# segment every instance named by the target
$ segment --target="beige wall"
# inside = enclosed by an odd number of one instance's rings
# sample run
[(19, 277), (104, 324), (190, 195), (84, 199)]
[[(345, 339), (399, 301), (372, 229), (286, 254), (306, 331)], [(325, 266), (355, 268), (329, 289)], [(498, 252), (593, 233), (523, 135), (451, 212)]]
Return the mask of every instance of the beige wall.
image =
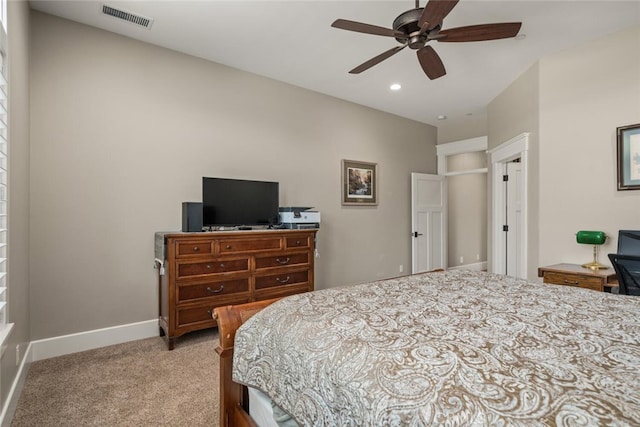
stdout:
[[(580, 263), (590, 260), (592, 248), (575, 244), (575, 232), (582, 229), (605, 230), (611, 237), (602, 249), (601, 262), (608, 263), (606, 253), (615, 252), (618, 229), (640, 229), (640, 191), (616, 192), (616, 127), (640, 122), (640, 57), (628, 53), (640, 51), (640, 28), (636, 27), (544, 58), (533, 66), (488, 105), (489, 148), (495, 148), (503, 142), (523, 132), (531, 132), (529, 156), (529, 190), (528, 275), (530, 279), (536, 278), (536, 267), (563, 262)], [(491, 228), (489, 240), (491, 250)]]
[(456, 118), (449, 118), (446, 120), (438, 123), (438, 144), (448, 143), (487, 135), (488, 130), (487, 125), (487, 116), (486, 112), (482, 112), (467, 116)]
[[(317, 241), (320, 254), (316, 267), (317, 289), (399, 275), (399, 264), (410, 269), (410, 172), (435, 173), (436, 128), (350, 103), (40, 13), (32, 13), (32, 146), (31, 169), (32, 339), (36, 339), (156, 318), (157, 312), (156, 273), (153, 269), (153, 232), (180, 229), (181, 202), (201, 200), (201, 176), (211, 176), (280, 181), (281, 205), (314, 206), (321, 211), (323, 220)], [(379, 163), (379, 207), (341, 207), (340, 183), (341, 158)]]
[[(636, 27), (547, 57), (532, 66), (490, 103), (487, 108), (487, 129), (489, 150), (524, 132), (530, 132), (528, 159), (530, 171), (528, 201), (528, 277), (535, 280), (537, 266), (561, 262), (583, 263), (591, 257), (591, 249), (576, 244), (574, 234), (579, 229), (605, 230), (611, 237), (602, 249), (601, 262), (607, 262), (606, 253), (616, 251), (617, 231), (624, 228), (640, 229), (640, 191), (616, 192), (616, 174), (615, 127), (640, 123), (640, 58), (628, 53), (640, 50), (640, 32)], [(452, 121), (438, 128), (438, 144), (475, 136), (482, 127), (478, 122), (463, 126)], [(468, 219), (461, 219), (455, 201), (449, 202), (454, 206), (450, 214), (450, 232), (465, 225)], [(450, 265), (459, 260), (456, 254), (465, 251), (455, 238), (450, 243)], [(492, 226), (488, 224), (488, 261), (491, 266)], [(488, 196), (492, 198), (490, 186), (492, 177), (490, 172)], [(493, 216), (488, 206), (488, 220)]]
[[(528, 164), (530, 175), (528, 182), (528, 221), (529, 229), (527, 233), (527, 275), (530, 280), (537, 276), (538, 254), (538, 186), (537, 180), (539, 144), (538, 140), (539, 116), (539, 67), (536, 63), (526, 71), (488, 105), (488, 146), (490, 150), (525, 132), (530, 133), (529, 141)], [(493, 214), (491, 203), (488, 207), (488, 254), (487, 258), (490, 272), (493, 260), (492, 255), (493, 244), (492, 239), (493, 228), (491, 224)], [(493, 175), (489, 163), (488, 186), (489, 199), (492, 200), (491, 186)]]
[[(8, 279), (9, 322), (16, 324), (10, 336), (1, 363), (1, 403), (0, 407), (4, 406), (9, 391), (16, 377), (18, 368), (16, 362), (20, 363), (24, 357), (30, 339), (29, 270), (29, 79), (29, 58), (28, 53), (30, 20), (28, 3), (24, 1), (9, 1), (8, 6), (8, 48), (10, 55), (8, 75), (10, 84), (9, 99), (9, 146), (10, 154), (9, 175), (10, 193), (9, 224), (11, 231), (9, 238), (9, 274)], [(21, 345), (21, 360), (16, 360), (16, 345)]]
[[(494, 99), (489, 104), (487, 108), (488, 114), (488, 150), (493, 149), (514, 137), (524, 132), (532, 132), (531, 137), (537, 139), (537, 133), (539, 118), (539, 96), (540, 88), (538, 80), (539, 76), (538, 64), (536, 63), (525, 72)], [(532, 145), (537, 146), (537, 143)]]
[(540, 236), (539, 257), (541, 265), (563, 262), (581, 263), (590, 260), (593, 248), (575, 244), (575, 232), (584, 229), (604, 230), (612, 238), (602, 247), (601, 262), (609, 264), (606, 253), (615, 252), (617, 245), (617, 233), (619, 229), (640, 229), (640, 191), (616, 191), (616, 127), (640, 123), (640, 55), (640, 26), (630, 30), (611, 35), (573, 49), (549, 56), (540, 61), (540, 217), (539, 228)]

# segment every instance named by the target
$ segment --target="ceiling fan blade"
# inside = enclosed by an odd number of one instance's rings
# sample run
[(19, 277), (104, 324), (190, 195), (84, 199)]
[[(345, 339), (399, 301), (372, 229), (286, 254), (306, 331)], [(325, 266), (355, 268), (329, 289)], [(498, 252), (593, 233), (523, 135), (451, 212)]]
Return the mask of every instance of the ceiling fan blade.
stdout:
[(439, 31), (437, 40), (440, 42), (460, 42), (483, 41), (515, 37), (518, 33), (521, 27), (522, 23), (516, 22), (514, 23), (508, 23), (488, 24), (459, 27)]
[(367, 61), (356, 67), (348, 72), (351, 74), (358, 74), (374, 66), (397, 53), (408, 46), (406, 44), (402, 46), (397, 46), (384, 52), (381, 54)]
[(458, 2), (460, 0), (429, 0), (425, 7), (418, 24), (419, 28), (424, 28), (424, 24), (428, 24), (425, 30), (430, 30), (441, 24), (444, 18), (451, 12)]
[(418, 60), (422, 68), (425, 73), (431, 80), (436, 79), (445, 75), (446, 71), (441, 59), (435, 50), (430, 46), (425, 46), (417, 51)]
[(331, 24), (332, 27), (346, 30), (368, 34), (392, 37), (403, 38), (407, 38), (405, 34), (395, 30), (368, 24), (347, 20), (342, 19), (338, 19)]

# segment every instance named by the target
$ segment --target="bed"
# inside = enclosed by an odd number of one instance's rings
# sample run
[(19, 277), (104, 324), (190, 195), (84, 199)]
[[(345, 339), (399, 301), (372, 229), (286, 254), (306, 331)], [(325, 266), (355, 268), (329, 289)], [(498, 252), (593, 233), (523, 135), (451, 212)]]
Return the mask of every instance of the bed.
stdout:
[(224, 426), (258, 426), (249, 414), (249, 389), (267, 394), (276, 409), (290, 418), (289, 424), (325, 426), (536, 425), (640, 425), (640, 298), (562, 286), (541, 284), (484, 272), (453, 270), (417, 275), (307, 293), (286, 298), (215, 309), (219, 328), (220, 382), (220, 423)]

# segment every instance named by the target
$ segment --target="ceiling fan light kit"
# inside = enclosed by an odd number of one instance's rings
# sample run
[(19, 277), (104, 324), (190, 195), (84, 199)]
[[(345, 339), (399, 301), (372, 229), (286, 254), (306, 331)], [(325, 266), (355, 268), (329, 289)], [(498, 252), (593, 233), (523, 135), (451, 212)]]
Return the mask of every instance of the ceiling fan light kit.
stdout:
[(476, 25), (453, 28), (442, 30), (442, 21), (453, 9), (460, 0), (429, 0), (424, 8), (420, 8), (416, 0), (416, 8), (406, 11), (396, 17), (391, 29), (353, 21), (338, 19), (332, 23), (332, 27), (362, 33), (396, 38), (401, 45), (392, 48), (366, 61), (353, 69), (349, 73), (358, 74), (389, 58), (407, 47), (417, 51), (418, 61), (426, 75), (432, 80), (444, 76), (446, 72), (443, 62), (433, 47), (426, 44), (432, 40), (443, 42), (460, 42), (483, 41), (516, 37), (522, 25), (520, 22), (487, 24)]

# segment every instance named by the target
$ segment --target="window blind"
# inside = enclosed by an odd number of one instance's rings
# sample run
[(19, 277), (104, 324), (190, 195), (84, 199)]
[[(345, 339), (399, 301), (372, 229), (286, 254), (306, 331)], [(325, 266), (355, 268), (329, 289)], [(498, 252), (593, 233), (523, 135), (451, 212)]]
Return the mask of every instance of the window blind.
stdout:
[(0, 56), (0, 348), (4, 351), (4, 342), (11, 330), (13, 325), (8, 323), (8, 254), (9, 221), (8, 223), (9, 204), (8, 150), (8, 82), (7, 75), (8, 71), (7, 50), (7, 0), (0, 0)]
[[(6, 70), (6, 57), (3, 50), (0, 50), (0, 328), (7, 324), (7, 290), (8, 224), (8, 146), (7, 140), (8, 130), (8, 106)], [(4, 31), (4, 27), (0, 31)]]

